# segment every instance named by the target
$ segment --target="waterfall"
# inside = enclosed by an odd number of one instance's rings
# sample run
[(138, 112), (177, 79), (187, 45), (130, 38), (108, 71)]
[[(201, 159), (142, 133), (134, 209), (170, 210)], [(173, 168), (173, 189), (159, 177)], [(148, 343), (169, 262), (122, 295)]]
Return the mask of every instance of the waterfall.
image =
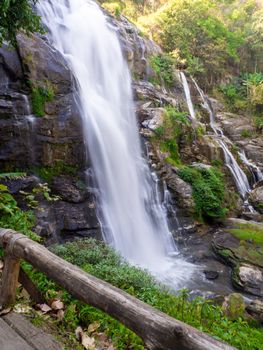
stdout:
[(190, 115), (192, 120), (195, 120), (196, 118), (194, 109), (193, 104), (191, 99), (191, 95), (189, 86), (185, 75), (183, 71), (179, 72), (180, 77), (183, 85), (184, 91), (185, 96), (186, 100)]
[(249, 168), (251, 173), (253, 177), (254, 183), (258, 182), (259, 181), (263, 180), (263, 173), (256, 164), (254, 164), (250, 159), (249, 161), (244, 151), (242, 150), (243, 151), (239, 152), (239, 155), (244, 164), (246, 164), (248, 168)]
[[(237, 188), (241, 197), (245, 200), (247, 196), (247, 193), (251, 191), (250, 185), (246, 175), (237, 162), (235, 158), (229, 148), (227, 143), (232, 143), (225, 136), (222, 129), (216, 126), (215, 119), (215, 115), (213, 110), (209, 103), (207, 98), (202, 90), (198, 85), (194, 79), (192, 78), (198, 92), (199, 92), (201, 99), (203, 103), (203, 107), (207, 110), (210, 118), (210, 126), (212, 130), (217, 138), (216, 139), (218, 143), (223, 151), (226, 165), (229, 169), (231, 173)], [(251, 210), (250, 206), (249, 208), (250, 212)], [(247, 202), (244, 203), (247, 204)]]
[(161, 203), (156, 193), (155, 186), (150, 170), (142, 155), (138, 129), (134, 112), (132, 97), (131, 80), (128, 68), (123, 56), (115, 28), (109, 23), (97, 4), (93, 1), (85, 0), (49, 0), (39, 2), (38, 9), (45, 24), (49, 28), (51, 42), (65, 57), (75, 77), (78, 87), (76, 93), (83, 121), (83, 130), (88, 153), (91, 159), (93, 170), (99, 193), (97, 201), (100, 209), (102, 228), (105, 241), (116, 249), (130, 262), (148, 269), (160, 279), (174, 285), (180, 280), (186, 280), (191, 273), (193, 267), (179, 258), (174, 258), (178, 253), (168, 226), (167, 220)]

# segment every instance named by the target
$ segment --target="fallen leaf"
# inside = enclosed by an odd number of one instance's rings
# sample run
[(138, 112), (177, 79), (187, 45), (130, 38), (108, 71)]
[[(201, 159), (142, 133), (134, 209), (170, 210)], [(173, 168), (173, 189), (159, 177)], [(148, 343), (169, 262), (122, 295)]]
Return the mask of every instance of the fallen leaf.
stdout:
[(7, 314), (13, 309), (10, 308), (5, 309), (0, 311), (0, 316), (2, 316)]
[(88, 326), (88, 332), (91, 333), (95, 332), (100, 326), (100, 323), (99, 322), (95, 322), (91, 324)]
[(44, 314), (49, 312), (52, 311), (51, 307), (50, 307), (46, 304), (38, 304), (35, 306), (43, 312), (41, 313), (45, 313)]
[(29, 313), (33, 310), (32, 309), (29, 305), (21, 304), (17, 304), (14, 306), (14, 310), (16, 313), (27, 314), (25, 313)]
[(59, 321), (62, 321), (64, 318), (64, 313), (65, 315), (64, 310), (59, 310), (57, 314), (57, 317)]
[(76, 337), (80, 343), (82, 338), (82, 337), (84, 333), (81, 327), (80, 326), (76, 328), (75, 333)]
[(90, 350), (96, 350), (95, 343), (95, 339), (90, 337), (84, 333), (83, 332), (81, 343), (84, 347), (85, 349)]
[(60, 300), (56, 300), (51, 303), (51, 308), (54, 310), (60, 310), (64, 309), (64, 305), (63, 302), (60, 301)]
[(0, 261), (0, 270), (2, 270), (4, 266), (4, 263), (1, 259)]

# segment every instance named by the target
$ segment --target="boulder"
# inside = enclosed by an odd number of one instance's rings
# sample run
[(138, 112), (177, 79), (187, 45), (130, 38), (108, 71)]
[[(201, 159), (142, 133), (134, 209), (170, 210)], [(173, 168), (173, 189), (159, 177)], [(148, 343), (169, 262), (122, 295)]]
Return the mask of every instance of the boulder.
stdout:
[(260, 187), (257, 187), (250, 192), (249, 199), (254, 208), (260, 213), (263, 214), (263, 186), (258, 186)]
[(162, 108), (149, 108), (143, 110), (145, 111), (141, 112), (140, 117), (143, 113), (144, 117), (144, 121), (142, 121), (142, 126), (152, 131), (154, 131), (163, 125), (164, 120), (165, 116), (165, 110)]
[(217, 271), (209, 270), (204, 270), (204, 272), (206, 279), (210, 280), (214, 280), (218, 278), (219, 274)]
[(261, 322), (263, 322), (263, 301), (258, 299), (254, 299), (246, 308), (247, 312), (255, 319)]
[(240, 317), (244, 317), (245, 311), (245, 303), (242, 295), (238, 293), (233, 293), (225, 297), (222, 306), (222, 310), (224, 314), (228, 317), (232, 319), (237, 319)]
[(79, 180), (70, 176), (65, 175), (61, 175), (54, 178), (52, 182), (51, 188), (54, 194), (58, 195), (62, 200), (71, 203), (81, 203), (88, 199), (89, 195), (88, 189), (87, 188), (85, 184)]
[(179, 207), (186, 210), (189, 215), (194, 214), (195, 210), (195, 204), (192, 195), (192, 189), (191, 185), (182, 180), (175, 172), (171, 170), (171, 171), (167, 172), (164, 178), (167, 184), (168, 189), (170, 189), (177, 202)]
[(240, 265), (235, 267), (233, 271), (233, 280), (234, 284), (237, 288), (241, 289), (246, 292), (257, 296), (263, 297), (263, 269), (260, 268), (249, 264), (242, 264)]

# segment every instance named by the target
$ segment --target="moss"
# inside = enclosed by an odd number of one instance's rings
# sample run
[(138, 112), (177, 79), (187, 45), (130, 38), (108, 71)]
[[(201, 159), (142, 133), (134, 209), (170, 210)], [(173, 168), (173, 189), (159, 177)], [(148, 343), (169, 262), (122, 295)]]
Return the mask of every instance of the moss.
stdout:
[(31, 99), (32, 105), (32, 109), (34, 114), (39, 117), (43, 117), (45, 114), (45, 106), (46, 102), (51, 102), (54, 98), (54, 92), (53, 88), (49, 82), (45, 82), (44, 84), (38, 85), (33, 85), (32, 88)]
[(250, 227), (246, 228), (239, 228), (229, 229), (228, 231), (236, 237), (241, 240), (247, 240), (251, 241), (255, 243), (261, 243), (263, 246), (263, 229), (249, 228)]
[(180, 140), (184, 133), (184, 128), (189, 127), (189, 121), (187, 117), (188, 113), (180, 111), (176, 108), (170, 105), (165, 107), (163, 126), (162, 125), (155, 129), (155, 136), (153, 142), (155, 142), (162, 152), (169, 153), (165, 160), (168, 163), (174, 166), (180, 166), (181, 164), (179, 144)]
[(51, 183), (53, 178), (56, 176), (63, 175), (76, 175), (79, 169), (77, 166), (73, 166), (65, 163), (61, 160), (57, 160), (54, 164), (55, 165), (51, 166), (41, 167), (33, 169), (33, 173), (37, 174), (39, 177), (48, 183)]

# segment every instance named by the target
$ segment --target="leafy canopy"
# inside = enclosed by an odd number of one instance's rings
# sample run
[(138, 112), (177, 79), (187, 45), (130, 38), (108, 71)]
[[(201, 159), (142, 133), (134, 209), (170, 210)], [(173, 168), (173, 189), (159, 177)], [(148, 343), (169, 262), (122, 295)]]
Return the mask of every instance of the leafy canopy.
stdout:
[(32, 8), (32, 3), (35, 5), (39, 0), (31, 0), (33, 1), (25, 0), (0, 0), (0, 46), (2, 45), (3, 41), (7, 41), (14, 45), (16, 44), (16, 33), (20, 30), (24, 30), (28, 33), (33, 32), (41, 32), (42, 30), (41, 21), (39, 16), (37, 16)]

